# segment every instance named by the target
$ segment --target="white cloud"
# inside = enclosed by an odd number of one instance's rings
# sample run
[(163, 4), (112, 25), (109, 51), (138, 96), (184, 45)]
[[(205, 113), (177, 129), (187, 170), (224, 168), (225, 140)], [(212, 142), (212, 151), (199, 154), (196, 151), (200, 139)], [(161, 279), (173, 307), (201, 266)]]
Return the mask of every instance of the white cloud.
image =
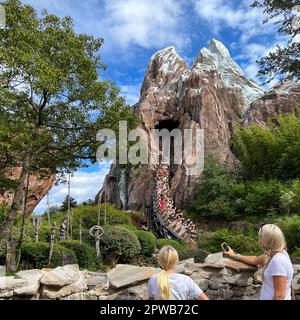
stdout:
[(183, 16), (183, 2), (176, 0), (123, 0), (106, 0), (104, 8), (105, 12), (105, 17), (102, 24), (109, 34), (108, 41), (112, 40), (123, 48), (127, 48), (133, 45), (137, 45), (144, 48), (157, 48), (173, 44), (180, 48), (187, 44), (188, 40), (182, 30)]
[[(89, 199), (94, 199), (96, 195), (100, 190), (103, 184), (104, 178), (109, 170), (109, 163), (105, 163), (96, 170), (92, 172), (86, 172), (81, 169), (75, 172), (71, 179), (71, 196), (79, 203)], [(68, 188), (67, 184), (60, 183), (52, 188), (49, 193), (49, 200), (50, 206), (60, 206), (68, 193)], [(35, 208), (34, 212), (39, 213), (44, 213), (47, 209), (47, 197), (44, 197), (37, 207)]]
[(120, 85), (121, 95), (124, 96), (127, 104), (132, 105), (138, 102), (140, 94), (140, 85)]
[(135, 45), (145, 48), (160, 48), (164, 46), (175, 45), (179, 48), (184, 47), (189, 41), (187, 34), (183, 33), (184, 13), (184, 2), (180, 0), (107, 0), (102, 1), (96, 0), (83, 1), (79, 0), (24, 0), (25, 3), (29, 3), (38, 9), (47, 8), (50, 12), (60, 16), (69, 15), (74, 18), (76, 29), (80, 31), (98, 36), (104, 37), (105, 41), (104, 45), (104, 49), (113, 52), (114, 48), (125, 49)]

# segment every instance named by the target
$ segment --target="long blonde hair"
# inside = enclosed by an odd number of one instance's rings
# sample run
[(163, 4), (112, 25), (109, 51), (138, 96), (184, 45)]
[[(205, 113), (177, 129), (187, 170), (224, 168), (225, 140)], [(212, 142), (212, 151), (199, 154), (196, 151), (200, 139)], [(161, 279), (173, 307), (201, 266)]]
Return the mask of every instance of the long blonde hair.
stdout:
[(176, 250), (171, 246), (169, 245), (165, 245), (167, 246), (162, 247), (158, 255), (158, 260), (160, 267), (161, 265), (162, 270), (157, 276), (157, 284), (159, 291), (161, 300), (169, 300), (171, 297), (171, 288), (169, 279), (167, 271), (172, 269), (175, 267), (179, 260), (178, 254)]
[(286, 247), (286, 241), (283, 233), (279, 227), (277, 225), (273, 224), (264, 224), (260, 229), (258, 234), (259, 238), (259, 241), (261, 245), (264, 250), (265, 260), (262, 266), (264, 271), (268, 265), (270, 261), (275, 254), (281, 250)]

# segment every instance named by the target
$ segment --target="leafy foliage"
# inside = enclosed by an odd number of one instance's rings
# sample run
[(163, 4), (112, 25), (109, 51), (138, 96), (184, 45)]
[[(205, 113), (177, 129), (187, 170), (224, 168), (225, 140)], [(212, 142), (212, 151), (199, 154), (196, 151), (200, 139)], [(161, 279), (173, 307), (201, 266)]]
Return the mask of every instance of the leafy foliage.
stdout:
[[(25, 242), (22, 246), (21, 260), (20, 264), (20, 268), (23, 269), (43, 268), (49, 266), (48, 262), (49, 252), (49, 244), (42, 242), (35, 243), (31, 242)], [(61, 265), (62, 259), (62, 254), (73, 255), (76, 260), (75, 253), (68, 249), (60, 245), (56, 244), (54, 246), (53, 255), (50, 267), (55, 267)]]
[(96, 161), (96, 153), (99, 143), (96, 137), (99, 128), (109, 128), (118, 132), (118, 121), (123, 120), (127, 121), (129, 130), (137, 124), (137, 118), (130, 108), (119, 95), (119, 91), (111, 81), (100, 79), (99, 74), (105, 67), (101, 62), (99, 53), (103, 40), (84, 34), (75, 34), (71, 17), (60, 18), (45, 11), (39, 16), (32, 6), (24, 5), (18, 0), (6, 0), (1, 2), (6, 14), (6, 28), (0, 29), (0, 58), (1, 64), (0, 85), (0, 183), (7, 187), (3, 172), (3, 168), (17, 166), (22, 168), (21, 176), (14, 189), (15, 195), (9, 214), (4, 224), (0, 225), (0, 235), (5, 238), (22, 205), (22, 196), (27, 174), (39, 171), (43, 168), (47, 168), (47, 174), (56, 173), (64, 174), (86, 165), (88, 160), (92, 163)]
[(65, 247), (70, 250), (74, 252), (79, 266), (83, 268), (88, 268), (92, 266), (95, 260), (95, 249), (94, 249), (90, 246), (84, 243), (80, 244), (80, 242), (76, 240), (67, 240), (60, 242), (60, 245)]
[(299, 60), (300, 45), (299, 41), (294, 41), (300, 32), (299, 16), (300, 12), (296, 12), (295, 7), (297, 4), (299, 7), (299, 0), (254, 0), (251, 7), (261, 8), (267, 17), (263, 22), (273, 21), (279, 27), (278, 31), (289, 39), (287, 46), (283, 47), (278, 45), (276, 50), (270, 53), (259, 61), (260, 68), (259, 75), (262, 77), (268, 76), (270, 82), (276, 75), (285, 78), (292, 78), (299, 80), (300, 76), (300, 58)]
[(231, 230), (223, 228), (225, 229), (218, 229), (214, 232), (200, 231), (198, 234), (197, 241), (198, 247), (205, 250), (209, 252), (218, 252), (222, 251), (221, 244), (224, 242), (228, 243), (233, 249), (242, 254), (261, 254), (261, 249), (259, 245), (257, 235), (254, 231)]
[(110, 264), (114, 266), (120, 259), (125, 262), (128, 262), (141, 252), (141, 246), (138, 237), (132, 232), (123, 228), (115, 227), (111, 227), (105, 232), (101, 240), (101, 251), (104, 256), (106, 256), (107, 260)]
[(160, 249), (164, 246), (167, 245), (169, 245), (173, 247), (178, 251), (183, 250), (187, 247), (186, 246), (184, 243), (179, 242), (175, 240), (165, 239), (158, 239), (157, 242), (157, 248)]
[(276, 224), (281, 228), (285, 236), (287, 242), (287, 246), (289, 250), (289, 251), (293, 252), (294, 251), (298, 248), (300, 248), (300, 217), (299, 215), (295, 215), (293, 216), (288, 216), (279, 218), (275, 220)]
[[(61, 207), (60, 208), (61, 211), (66, 212), (68, 211), (68, 208), (69, 196), (67, 195), (64, 200)], [(77, 205), (77, 201), (72, 197), (70, 197), (70, 209), (75, 208)]]
[(141, 246), (141, 254), (146, 257), (151, 257), (155, 250), (156, 246), (156, 238), (153, 234), (153, 233), (141, 230), (138, 230), (134, 232), (137, 236), (140, 242)]
[(267, 179), (272, 179), (276, 178), (283, 179), (294, 179), (300, 177), (300, 120), (296, 115), (290, 114), (288, 115), (280, 115), (272, 122), (270, 120), (267, 126), (262, 126), (258, 124), (254, 124), (249, 128), (236, 127), (234, 133), (233, 140), (233, 145), (235, 153), (241, 163), (246, 178), (251, 179), (256, 179), (260, 178)]

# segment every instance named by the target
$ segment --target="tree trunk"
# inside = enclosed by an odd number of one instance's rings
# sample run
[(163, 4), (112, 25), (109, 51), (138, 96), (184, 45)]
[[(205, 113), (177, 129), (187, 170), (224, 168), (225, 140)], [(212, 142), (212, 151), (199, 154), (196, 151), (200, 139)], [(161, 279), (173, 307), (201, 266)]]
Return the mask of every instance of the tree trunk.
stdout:
[(13, 223), (17, 216), (22, 206), (22, 202), (24, 193), (24, 189), (26, 184), (26, 178), (30, 168), (30, 162), (31, 156), (29, 152), (25, 157), (23, 164), (21, 173), (20, 177), (18, 181), (17, 187), (15, 190), (12, 204), (9, 213), (4, 222), (0, 227), (0, 240), (6, 239), (13, 224)]

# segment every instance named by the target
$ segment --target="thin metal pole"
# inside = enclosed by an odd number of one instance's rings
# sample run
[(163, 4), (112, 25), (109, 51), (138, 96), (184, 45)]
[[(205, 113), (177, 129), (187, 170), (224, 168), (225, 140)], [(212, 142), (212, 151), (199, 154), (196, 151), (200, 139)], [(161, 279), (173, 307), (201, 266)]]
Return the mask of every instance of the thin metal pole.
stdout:
[(49, 192), (48, 190), (47, 197), (47, 212), (49, 227), (51, 230), (51, 226), (50, 213), (50, 207), (49, 196)]
[(68, 178), (68, 202), (67, 215), (68, 219), (67, 226), (67, 236), (69, 239), (70, 233), (70, 173), (69, 171)]
[(105, 183), (104, 198), (105, 205), (104, 212), (104, 225), (106, 225), (107, 212), (107, 208), (106, 201), (107, 201), (106, 192), (107, 188), (106, 187), (106, 180), (105, 178)]

